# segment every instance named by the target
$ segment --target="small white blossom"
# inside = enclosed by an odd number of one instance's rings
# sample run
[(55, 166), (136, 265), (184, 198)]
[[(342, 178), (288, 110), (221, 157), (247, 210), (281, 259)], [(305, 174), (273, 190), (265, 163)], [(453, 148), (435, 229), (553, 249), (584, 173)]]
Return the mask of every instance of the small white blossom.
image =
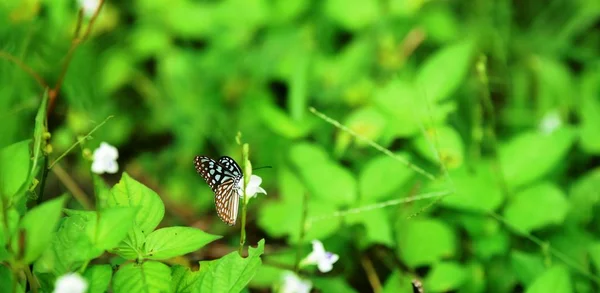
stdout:
[[(266, 192), (260, 185), (262, 182), (262, 178), (256, 175), (251, 175), (250, 180), (246, 188), (246, 194), (247, 194), (249, 198), (251, 198), (255, 197), (257, 193), (260, 193), (267, 194)], [(243, 176), (238, 183), (238, 190), (240, 194), (240, 197), (243, 197), (243, 193), (242, 193), (244, 181), (244, 180)]]
[(93, 161), (91, 169), (93, 173), (99, 174), (108, 173), (113, 174), (118, 171), (118, 165), (117, 161), (118, 155), (118, 151), (115, 147), (108, 144), (109, 143), (102, 142), (99, 148), (96, 149), (93, 154)]
[(283, 275), (283, 284), (280, 289), (279, 293), (309, 293), (312, 287), (312, 283), (308, 280), (304, 280), (300, 279), (297, 275), (291, 272), (285, 272)]
[(552, 133), (561, 126), (562, 126), (562, 120), (560, 114), (556, 111), (551, 111), (544, 115), (542, 119), (539, 124), (539, 129), (542, 133), (546, 134), (550, 134)]
[(78, 4), (83, 10), (83, 15), (87, 17), (91, 17), (96, 11), (99, 5), (99, 0), (77, 0)]
[(329, 252), (325, 251), (323, 244), (318, 240), (313, 240), (312, 243), (313, 247), (313, 251), (301, 262), (304, 265), (312, 264), (316, 264), (320, 272), (325, 273), (331, 271), (333, 267), (333, 264), (339, 260), (339, 255)]
[(55, 288), (53, 293), (82, 293), (86, 292), (88, 288), (88, 284), (86, 280), (76, 273), (70, 273), (62, 276), (57, 279), (55, 283)]

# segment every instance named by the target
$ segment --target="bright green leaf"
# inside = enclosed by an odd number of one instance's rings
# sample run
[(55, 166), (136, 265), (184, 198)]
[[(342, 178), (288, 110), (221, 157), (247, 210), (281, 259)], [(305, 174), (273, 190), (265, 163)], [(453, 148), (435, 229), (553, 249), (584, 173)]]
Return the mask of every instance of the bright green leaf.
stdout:
[(136, 209), (129, 207), (115, 207), (113, 208), (108, 208), (103, 210), (99, 213), (99, 217), (94, 239), (97, 247), (103, 250), (110, 250), (117, 246), (126, 236), (133, 226), (136, 213)]
[(562, 293), (568, 293), (573, 292), (572, 284), (571, 279), (569, 272), (565, 267), (557, 265), (552, 267), (548, 269), (540, 276), (527, 288), (526, 293), (543, 293), (547, 292)]
[(454, 262), (441, 262), (432, 266), (431, 270), (428, 274), (423, 284), (427, 291), (436, 292), (445, 292), (455, 290), (457, 289), (466, 281), (467, 273), (464, 267)]
[[(376, 142), (381, 136), (387, 123), (385, 118), (379, 111), (372, 107), (364, 107), (352, 112), (346, 119), (343, 124), (359, 135), (365, 138)], [(362, 140), (356, 140), (356, 145), (363, 147), (368, 146), (368, 144)], [(349, 136), (351, 135), (345, 132), (340, 132), (339, 136)]]
[(420, 219), (403, 220), (399, 220), (396, 229), (397, 233), (398, 253), (399, 257), (410, 267), (415, 267), (423, 265), (432, 264), (442, 259), (454, 256), (456, 252), (457, 239), (453, 231), (444, 223), (439, 220), (419, 218)]
[(23, 187), (27, 182), (31, 162), (30, 158), (29, 145), (32, 140), (25, 140), (20, 142), (19, 142), (0, 149), (0, 196), (6, 199), (10, 199), (23, 189)]
[[(262, 228), (272, 237), (280, 237), (289, 236), (288, 242), (295, 243), (300, 240), (300, 231), (302, 215), (301, 202), (287, 201), (272, 202), (266, 203), (259, 211), (258, 225)], [(308, 204), (308, 218), (320, 217), (325, 217), (325, 219), (311, 222), (305, 235), (304, 241), (308, 241), (311, 239), (321, 239), (333, 234), (338, 230), (341, 225), (341, 219), (338, 217), (327, 217), (333, 215), (337, 210), (332, 204), (325, 202), (320, 202), (312, 200)]]
[[(84, 213), (74, 213), (62, 221), (49, 246), (35, 263), (34, 270), (41, 273), (51, 272), (57, 276), (70, 272), (77, 268), (86, 261), (90, 260), (99, 256), (103, 253), (103, 250), (96, 248), (92, 240), (89, 236), (90, 232), (95, 224), (94, 218), (86, 216)], [(94, 212), (86, 212), (90, 215)]]
[(118, 246), (112, 251), (125, 259), (133, 260), (138, 259), (142, 259), (144, 254), (144, 245), (146, 237), (138, 226), (134, 224), (133, 228), (128, 231), (127, 235), (124, 240), (120, 242)]
[(26, 213), (20, 224), (20, 230), (24, 231), (25, 239), (25, 250), (23, 255), (23, 259), (26, 263), (30, 263), (37, 259), (48, 246), (60, 218), (63, 206), (65, 202), (65, 196), (62, 196), (43, 203)]
[(138, 208), (136, 216), (136, 223), (140, 228), (142, 232), (146, 235), (150, 234), (157, 226), (163, 218), (165, 209), (160, 197), (152, 190), (130, 177), (127, 173), (123, 173), (120, 182), (113, 187), (108, 202), (108, 207), (134, 207)]
[(417, 136), (413, 142), (417, 151), (423, 156), (432, 162), (439, 163), (439, 160), (434, 150), (437, 150), (442, 161), (448, 169), (452, 169), (460, 167), (463, 163), (464, 159), (464, 144), (458, 132), (454, 128), (447, 126), (441, 126), (434, 129), (430, 129), (426, 132), (427, 138), (423, 135)]
[(358, 292), (350, 286), (346, 280), (342, 277), (315, 277), (311, 279), (315, 288), (320, 290), (322, 292), (330, 292), (349, 293), (353, 293)]
[(197, 250), (209, 243), (222, 237), (220, 236), (212, 235), (198, 229), (190, 227), (170, 227), (159, 229), (151, 233), (146, 237), (145, 252), (145, 259), (162, 260), (186, 254)]
[(527, 132), (519, 135), (500, 147), (499, 154), (502, 173), (507, 184), (512, 187), (521, 186), (534, 181), (544, 176), (559, 165), (565, 158), (575, 139), (575, 134), (573, 130), (569, 128), (563, 127), (550, 134), (545, 134), (537, 132)]
[(327, 0), (325, 5), (327, 14), (331, 19), (337, 22), (344, 27), (351, 30), (358, 30), (364, 28), (378, 19), (380, 9), (378, 1), (372, 0), (365, 1), (357, 0), (346, 1), (342, 0)]
[(596, 205), (600, 202), (600, 189), (597, 187), (600, 186), (600, 169), (595, 169), (577, 179), (572, 184), (568, 194), (568, 198), (571, 208), (568, 213), (567, 219), (571, 219), (578, 223), (589, 223), (596, 214), (595, 209)]
[(449, 97), (459, 88), (470, 69), (473, 50), (473, 45), (471, 41), (463, 41), (443, 48), (430, 57), (421, 67), (417, 74), (416, 83), (419, 89), (425, 96), (423, 97), (430, 101), (439, 101)]
[(108, 287), (112, 276), (112, 269), (110, 265), (95, 265), (88, 268), (85, 272), (83, 276), (88, 282), (88, 288), (87, 293), (103, 293), (108, 291)]
[(526, 285), (530, 285), (535, 279), (543, 273), (545, 269), (544, 262), (541, 256), (523, 252), (517, 250), (513, 250), (510, 254), (511, 265), (515, 273), (516, 271), (516, 276), (522, 283)]
[(257, 248), (249, 247), (248, 257), (242, 258), (237, 251), (232, 252), (218, 260), (200, 262), (200, 278), (197, 284), (196, 291), (203, 292), (240, 292), (250, 281), (256, 273), (262, 262), (260, 257), (264, 251), (264, 239), (259, 241)]
[(146, 261), (141, 264), (133, 263), (128, 263), (121, 266), (114, 276), (112, 284), (112, 288), (114, 293), (162, 292), (171, 292), (171, 271), (169, 267), (162, 263), (154, 261)]
[(44, 135), (47, 131), (47, 127), (46, 122), (47, 116), (46, 114), (48, 106), (47, 107), (48, 99), (48, 90), (45, 90), (35, 120), (34, 135), (32, 151), (32, 161), (31, 168), (27, 182), (31, 183), (39, 171), (44, 166), (40, 163), (40, 159), (42, 159), (42, 152), (46, 145)]
[(542, 183), (537, 185), (530, 187), (514, 195), (514, 196), (504, 210), (504, 216), (510, 224), (525, 232), (530, 232), (550, 225), (562, 223), (570, 206), (563, 192), (552, 183)]
[[(446, 197), (441, 203), (442, 205), (462, 210), (478, 212), (485, 211), (492, 211), (497, 209), (502, 203), (504, 199), (504, 195), (501, 188), (496, 174), (492, 164), (487, 161), (479, 161), (469, 168), (465, 166), (454, 170), (450, 170), (449, 174), (452, 179), (454, 186), (456, 192), (451, 195)], [(445, 181), (440, 184), (436, 184), (437, 187), (442, 188), (448, 184)]]
[[(370, 160), (362, 169), (358, 180), (361, 202), (377, 202), (392, 197), (396, 197), (401, 194), (393, 194), (405, 184), (415, 175), (414, 171), (410, 169), (397, 160), (388, 156), (381, 155)], [(406, 154), (399, 153), (398, 156), (408, 159)]]
[(592, 262), (597, 270), (600, 270), (600, 242), (596, 242), (589, 245), (588, 251), (589, 249), (589, 254)]
[(385, 281), (382, 292), (385, 293), (413, 293), (412, 286), (412, 282), (411, 284), (412, 279), (410, 275), (405, 273), (402, 273), (398, 270), (394, 270), (388, 277)]
[(365, 211), (365, 212), (347, 215), (344, 219), (350, 224), (361, 224), (364, 228), (366, 233), (364, 238), (360, 238), (362, 243), (364, 240), (364, 245), (368, 247), (373, 244), (382, 244), (392, 248), (395, 242), (394, 241), (390, 221), (383, 209), (376, 209), (378, 210)]
[(172, 272), (171, 288), (173, 293), (192, 293), (194, 289), (195, 285), (200, 276), (200, 272), (196, 271), (192, 272), (189, 268), (178, 265), (176, 265), (171, 268)]

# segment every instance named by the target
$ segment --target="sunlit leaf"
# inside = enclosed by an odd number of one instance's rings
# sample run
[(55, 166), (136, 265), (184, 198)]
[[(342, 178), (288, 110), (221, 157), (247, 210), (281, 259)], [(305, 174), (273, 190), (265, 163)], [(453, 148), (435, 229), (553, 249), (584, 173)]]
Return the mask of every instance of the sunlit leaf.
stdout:
[(88, 283), (88, 293), (103, 293), (107, 291), (111, 280), (113, 271), (110, 265), (95, 265), (88, 268), (85, 272), (83, 276)]
[(200, 262), (200, 277), (196, 284), (196, 288), (201, 292), (239, 292), (249, 283), (256, 273), (262, 262), (260, 257), (264, 251), (264, 239), (259, 241), (257, 247), (249, 247), (247, 258), (242, 258), (237, 251), (232, 252), (225, 256), (217, 260)]
[(171, 271), (169, 267), (162, 263), (154, 261), (147, 261), (140, 264), (134, 263), (129, 263), (122, 265), (113, 277), (112, 288), (115, 293), (144, 292), (170, 292), (171, 288)]
[(151, 233), (146, 238), (145, 247), (145, 259), (162, 260), (186, 254), (197, 250), (209, 243), (222, 237), (220, 236), (212, 235), (198, 229), (190, 227), (169, 227), (159, 229)]
[(571, 278), (568, 271), (564, 266), (557, 265), (548, 269), (540, 276), (529, 286), (527, 288), (526, 293), (540, 293), (545, 292), (568, 293), (573, 292)]
[(130, 177), (127, 173), (123, 173), (121, 180), (112, 189), (108, 201), (108, 207), (132, 207), (137, 208), (137, 212), (135, 220), (137, 225), (146, 236), (151, 233), (161, 221), (164, 215), (164, 205), (158, 195), (152, 190)]
[(63, 195), (55, 199), (45, 202), (29, 211), (23, 218), (20, 223), (20, 231), (24, 232), (25, 240), (25, 247), (23, 255), (23, 259), (26, 263), (30, 263), (37, 259), (48, 246), (51, 241), (52, 236), (60, 218), (61, 212), (66, 199)]

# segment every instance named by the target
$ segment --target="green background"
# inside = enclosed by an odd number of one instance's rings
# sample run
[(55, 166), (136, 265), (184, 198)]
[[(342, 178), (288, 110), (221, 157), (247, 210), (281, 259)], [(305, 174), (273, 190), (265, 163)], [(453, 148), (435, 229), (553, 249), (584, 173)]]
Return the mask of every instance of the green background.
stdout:
[[(331, 273), (310, 272), (304, 276), (323, 292), (409, 291), (410, 278), (422, 278), (426, 292), (514, 292), (597, 292), (600, 287), (600, 245), (598, 203), (600, 196), (600, 6), (599, 0), (555, 1), (285, 0), (139, 0), (106, 2), (87, 41), (76, 49), (48, 120), (54, 159), (111, 114), (110, 120), (59, 163), (84, 194), (93, 194), (94, 186), (86, 153), (105, 141), (119, 148), (119, 168), (157, 192), (167, 207), (161, 226), (193, 226), (224, 238), (176, 262), (188, 263), (215, 258), (237, 249), (240, 227), (229, 227), (217, 219), (211, 190), (193, 168), (194, 155), (241, 157), (241, 148), (234, 140), (238, 131), (249, 145), (252, 166), (273, 166), (253, 172), (261, 177), (267, 193), (250, 202), (248, 214), (248, 242), (254, 247), (260, 238), (266, 238), (263, 266), (250, 284), (251, 290), (271, 289), (284, 269), (293, 268), (299, 242), (302, 256), (310, 252), (310, 240), (318, 239), (341, 257)], [(0, 4), (0, 147), (32, 137), (36, 112), (44, 91), (7, 53), (24, 63), (51, 85), (58, 81), (75, 30), (78, 10), (76, 1), (6, 0)], [(72, 191), (58, 175), (50, 171), (43, 201)], [(438, 191), (452, 192), (449, 196), (369, 209), (378, 203)], [(433, 181), (368, 144), (374, 142), (435, 176)], [(310, 106), (343, 124), (368, 141), (364, 141), (338, 128), (311, 113)], [(304, 211), (313, 221), (304, 234), (300, 229)], [(81, 203), (69, 197), (68, 208), (81, 208)], [(102, 176), (112, 186), (121, 175)], [(333, 213), (350, 209), (358, 212), (340, 216)]]

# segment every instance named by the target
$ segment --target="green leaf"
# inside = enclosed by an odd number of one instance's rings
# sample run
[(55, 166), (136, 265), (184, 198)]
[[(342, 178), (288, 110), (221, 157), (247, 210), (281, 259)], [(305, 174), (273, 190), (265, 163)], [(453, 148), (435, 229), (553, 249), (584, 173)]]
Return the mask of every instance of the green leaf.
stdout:
[[(343, 124), (361, 136), (372, 141), (377, 141), (381, 136), (387, 123), (385, 118), (379, 111), (372, 107), (363, 107), (353, 112), (348, 116)], [(361, 147), (369, 146), (368, 144), (362, 140), (356, 140), (356, 144)], [(351, 135), (345, 132), (340, 132), (338, 138), (339, 142), (340, 137), (347, 136), (351, 137)]]
[(356, 200), (357, 194), (357, 187), (356, 181), (351, 173), (334, 161), (329, 159), (326, 153), (319, 147), (309, 144), (295, 145), (290, 151), (290, 158), (295, 165), (307, 187), (315, 197), (324, 202), (328, 202), (338, 206), (344, 206), (352, 204)]
[(573, 291), (570, 275), (568, 270), (562, 266), (558, 265), (552, 267), (548, 269), (540, 276), (534, 281), (532, 285), (527, 288), (526, 293), (543, 293), (547, 292), (564, 293), (569, 293)]
[(416, 101), (414, 100), (415, 92), (411, 84), (399, 79), (393, 79), (384, 86), (377, 88), (374, 98), (375, 105), (384, 115), (388, 122), (386, 127), (391, 136), (408, 137), (418, 133), (420, 128), (421, 123), (418, 119), (421, 117), (420, 112), (415, 110)]
[(32, 140), (25, 140), (0, 149), (0, 197), (10, 200), (24, 190), (25, 185), (29, 183), (27, 181), (31, 163), (30, 157), (29, 146)]
[(395, 242), (393, 237), (391, 224), (384, 210), (382, 209), (377, 209), (375, 210), (367, 211), (359, 213), (346, 215), (345, 220), (350, 224), (362, 224), (366, 232), (364, 237), (360, 238), (361, 242), (364, 242), (364, 246), (368, 247), (373, 244), (382, 244), (392, 248)]
[(564, 160), (575, 139), (575, 134), (573, 130), (566, 127), (558, 129), (551, 134), (546, 134), (535, 132), (527, 132), (519, 135), (500, 147), (499, 154), (502, 173), (507, 184), (512, 187), (518, 187), (534, 181), (542, 177), (548, 173)]
[(108, 200), (111, 194), (111, 191), (104, 181), (100, 176), (96, 174), (92, 174), (93, 183), (96, 200), (97, 208), (99, 209), (103, 209), (108, 207)]
[(193, 272), (188, 268), (180, 265), (176, 265), (171, 268), (172, 272), (171, 287), (173, 293), (190, 293), (194, 292), (195, 283), (196, 283), (200, 276), (200, 272), (198, 271)]
[(31, 165), (31, 169), (29, 173), (29, 178), (26, 180), (29, 185), (33, 180), (37, 174), (40, 169), (44, 167), (42, 165), (39, 161), (42, 157), (42, 150), (46, 147), (44, 135), (47, 132), (46, 117), (48, 98), (48, 90), (44, 90), (44, 94), (35, 119), (35, 125), (34, 129), (32, 155), (33, 160)]
[(454, 128), (447, 126), (440, 126), (426, 131), (427, 139), (423, 134), (415, 138), (413, 142), (416, 149), (422, 156), (435, 163), (439, 163), (439, 159), (434, 151), (436, 148), (441, 159), (449, 170), (462, 166), (464, 159), (464, 144), (458, 132)]
[(427, 291), (436, 292), (446, 292), (458, 289), (467, 279), (467, 273), (464, 267), (454, 262), (442, 262), (434, 265), (428, 274), (423, 284)]
[[(494, 172), (492, 163), (482, 159), (469, 168), (465, 166), (449, 171), (450, 178), (452, 178), (454, 184), (455, 192), (440, 202), (442, 205), (466, 211), (482, 212), (489, 211), (493, 211), (500, 207), (504, 200), (504, 195), (498, 181), (497, 175)], [(434, 185), (438, 188), (446, 187), (448, 183), (444, 182)], [(480, 195), (485, 194), (485, 196)]]
[[(375, 157), (365, 164), (359, 176), (358, 183), (360, 192), (361, 202), (376, 202), (393, 197), (398, 197), (398, 195), (393, 193), (409, 181), (415, 175), (414, 171), (410, 169), (397, 160), (385, 155)], [(403, 153), (399, 153), (398, 155), (408, 160), (407, 155)]]
[[(18, 229), (19, 225), (20, 215), (14, 207), (6, 210), (4, 216), (0, 218), (0, 263), (9, 259), (11, 255), (7, 249), (8, 245), (8, 241), (15, 235)], [(0, 201), (0, 210), (2, 210), (2, 201)]]
[(128, 263), (120, 267), (118, 271), (115, 273), (112, 284), (113, 293), (132, 293), (145, 292), (149, 293), (154, 292), (171, 292), (171, 271), (169, 267), (162, 263), (154, 261), (147, 261), (141, 264), (133, 263)]
[(569, 205), (563, 192), (553, 184), (546, 182), (528, 188), (516, 194), (504, 209), (504, 216), (510, 224), (525, 232), (529, 232), (555, 224), (560, 224), (564, 221)]
[(150, 234), (158, 225), (164, 216), (164, 205), (158, 195), (152, 190), (130, 177), (127, 173), (123, 173), (120, 182), (113, 187), (108, 202), (108, 207), (136, 207), (138, 208), (135, 220), (136, 223), (144, 235)]
[[(272, 237), (280, 237), (289, 236), (288, 242), (297, 243), (300, 239), (300, 231), (302, 215), (302, 204), (295, 201), (284, 200), (286, 201), (273, 201), (265, 204), (259, 211), (258, 225), (262, 228)], [(307, 218), (326, 217), (324, 220), (319, 220), (311, 223), (304, 236), (304, 241), (309, 241), (312, 239), (321, 239), (334, 234), (338, 230), (341, 225), (341, 217), (329, 217), (338, 210), (331, 203), (309, 200)]]
[(588, 250), (589, 250), (589, 254), (591, 261), (594, 265), (597, 271), (600, 270), (600, 242), (595, 242), (591, 244), (590, 243)]
[(402, 273), (398, 270), (394, 270), (385, 281), (382, 292), (385, 293), (413, 293), (412, 287), (411, 278), (408, 274)]
[(94, 230), (95, 221), (93, 212), (87, 212), (83, 213), (75, 213), (67, 217), (63, 220), (53, 238), (51, 243), (34, 265), (34, 271), (42, 273), (52, 273), (58, 276), (74, 270), (86, 261), (90, 260), (101, 255), (104, 251), (97, 248), (90, 237), (90, 231)]
[(248, 257), (242, 258), (237, 251), (232, 252), (218, 260), (200, 262), (200, 278), (197, 284), (196, 291), (203, 292), (240, 292), (250, 281), (256, 273), (262, 262), (260, 257), (264, 251), (264, 239), (259, 241), (256, 248), (249, 247)]
[(581, 89), (581, 103), (579, 107), (581, 124), (580, 131), (580, 143), (583, 150), (588, 153), (593, 154), (600, 154), (600, 137), (598, 134), (598, 129), (600, 129), (600, 100), (597, 99), (597, 93), (600, 92), (600, 74), (597, 69), (592, 69), (582, 74)]
[(88, 282), (88, 288), (87, 293), (103, 293), (108, 291), (109, 284), (112, 276), (112, 269), (110, 265), (95, 265), (88, 268), (85, 272), (83, 276)]
[(530, 285), (534, 280), (544, 272), (545, 268), (543, 260), (540, 256), (515, 250), (513, 250), (510, 254), (511, 265), (513, 270), (516, 274), (516, 276), (522, 283), (526, 285)]
[(567, 218), (578, 223), (589, 223), (593, 218), (596, 215), (595, 210), (596, 205), (600, 202), (600, 191), (597, 186), (600, 186), (600, 169), (595, 169), (577, 179), (572, 185), (568, 193), (568, 199), (571, 206)]
[(134, 225), (132, 229), (129, 230), (125, 239), (119, 243), (119, 245), (112, 251), (125, 259), (131, 260), (142, 259), (144, 254), (144, 245), (146, 237), (138, 226)]
[(146, 237), (145, 252), (145, 259), (162, 260), (186, 254), (197, 250), (209, 243), (217, 239), (221, 238), (221, 236), (209, 234), (199, 229), (188, 227), (170, 227), (159, 229), (151, 233)]
[(358, 291), (351, 287), (343, 277), (327, 277), (329, 278), (321, 277), (315, 277), (311, 279), (313, 281), (314, 287), (318, 289), (322, 292), (330, 292), (349, 293), (353, 293)]
[(25, 239), (25, 250), (23, 254), (23, 260), (28, 264), (37, 259), (48, 246), (60, 218), (63, 206), (65, 202), (65, 195), (43, 203), (26, 213), (20, 224), (20, 230), (24, 231)]
[(457, 239), (453, 231), (444, 223), (439, 220), (419, 218), (421, 219), (399, 220), (396, 229), (397, 233), (398, 253), (399, 257), (410, 267), (432, 264), (442, 259), (454, 256), (456, 252)]
[(343, 27), (350, 30), (358, 30), (366, 27), (377, 20), (380, 16), (380, 11), (379, 2), (375, 0), (328, 0), (324, 2), (326, 11), (328, 17), (338, 23)]
[(115, 207), (105, 209), (99, 212), (98, 224), (95, 233), (95, 243), (97, 247), (103, 250), (110, 250), (116, 247), (126, 236), (133, 227), (137, 209), (128, 207)]
[(471, 41), (464, 41), (462, 42), (447, 46), (438, 51), (425, 62), (418, 71), (415, 82), (418, 87), (423, 93), (426, 99), (433, 102), (442, 100), (449, 97), (459, 88), (467, 74), (471, 65), (471, 58), (473, 51), (473, 45)]

